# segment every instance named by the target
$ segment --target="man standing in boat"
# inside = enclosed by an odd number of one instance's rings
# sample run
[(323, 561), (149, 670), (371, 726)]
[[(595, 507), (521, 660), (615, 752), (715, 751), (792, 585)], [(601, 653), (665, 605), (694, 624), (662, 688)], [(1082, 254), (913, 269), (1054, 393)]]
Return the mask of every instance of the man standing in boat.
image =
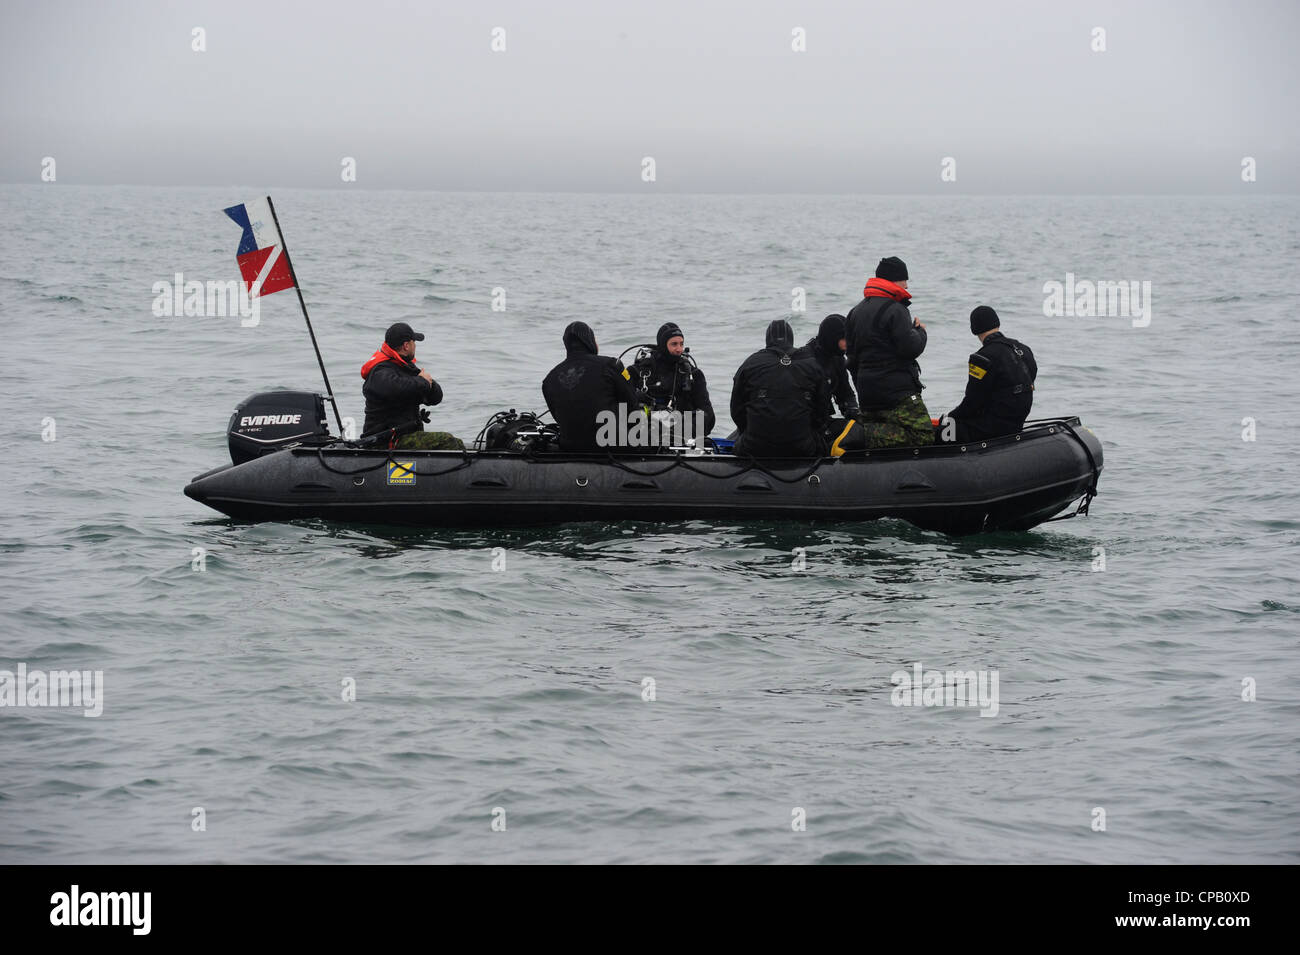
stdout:
[[(967, 442), (1016, 433), (1021, 430), (1031, 410), (1033, 394), (1038, 369), (1032, 352), (1028, 346), (1001, 333), (999, 317), (993, 308), (979, 305), (970, 314), (970, 331), (979, 337), (982, 348), (969, 356), (967, 385), (963, 401), (947, 415), (955, 424), (954, 438), (955, 442)], [(946, 433), (941, 426), (940, 437)]]
[(897, 257), (880, 259), (875, 276), (866, 283), (863, 299), (846, 316), (846, 339), (848, 367), (857, 384), (866, 447), (919, 446), (932, 444), (935, 436), (929, 413), (920, 395), (923, 388), (917, 360), (927, 345), (926, 327), (909, 312), (908, 272), (905, 263)]
[(666, 410), (680, 412), (683, 418), (694, 412), (701, 412), (703, 417), (703, 433), (691, 435), (700, 441), (713, 429), (716, 419), (704, 374), (685, 354), (684, 335), (677, 323), (669, 322), (660, 327), (656, 336), (656, 348), (646, 357), (634, 363), (630, 369), (633, 386), (641, 391), (653, 411)]
[(747, 358), (734, 376), (730, 407), (732, 417), (739, 431), (734, 452), (755, 457), (816, 457), (827, 453), (826, 427), (830, 401), (825, 377), (815, 358), (794, 346), (793, 330), (786, 320), (777, 320), (770, 323), (766, 333), (766, 347)]
[(593, 331), (585, 322), (576, 321), (567, 326), (562, 336), (567, 358), (551, 370), (542, 383), (543, 397), (560, 430), (559, 445), (565, 451), (613, 450), (597, 440), (602, 420), (610, 414), (625, 420), (629, 413), (640, 413), (640, 407), (630, 382), (630, 374), (616, 358), (598, 355), (598, 345)]
[(423, 430), (424, 423), (429, 420), (428, 412), (422, 409), (421, 405), (437, 405), (443, 400), (443, 391), (428, 371), (418, 368), (414, 363), (417, 341), (423, 341), (425, 336), (412, 330), (409, 324), (400, 322), (387, 328), (384, 343), (361, 368), (365, 413), (362, 436), (373, 436), (390, 430), (398, 437), (396, 448), (423, 450), (464, 450), (463, 442), (449, 433)]

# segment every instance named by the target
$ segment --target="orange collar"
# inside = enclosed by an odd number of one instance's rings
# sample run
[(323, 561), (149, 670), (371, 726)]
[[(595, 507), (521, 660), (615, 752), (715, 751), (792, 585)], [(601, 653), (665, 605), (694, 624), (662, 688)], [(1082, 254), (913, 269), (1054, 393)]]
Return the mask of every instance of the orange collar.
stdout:
[(911, 299), (910, 293), (905, 289), (891, 281), (876, 277), (872, 277), (867, 282), (863, 293), (865, 297), (889, 297), (905, 304)]
[(389, 346), (385, 342), (361, 368), (361, 376), (365, 379), (377, 364), (387, 361), (392, 361), (404, 366), (410, 366), (409, 362)]

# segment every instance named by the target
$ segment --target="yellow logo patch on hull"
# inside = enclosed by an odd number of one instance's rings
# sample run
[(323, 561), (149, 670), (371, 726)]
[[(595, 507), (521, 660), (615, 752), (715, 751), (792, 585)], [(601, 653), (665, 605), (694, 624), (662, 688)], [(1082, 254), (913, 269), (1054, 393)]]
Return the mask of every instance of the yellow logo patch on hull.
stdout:
[(387, 467), (387, 484), (392, 485), (412, 485), (416, 483), (416, 475), (413, 470), (414, 462), (410, 461), (397, 462), (389, 460)]

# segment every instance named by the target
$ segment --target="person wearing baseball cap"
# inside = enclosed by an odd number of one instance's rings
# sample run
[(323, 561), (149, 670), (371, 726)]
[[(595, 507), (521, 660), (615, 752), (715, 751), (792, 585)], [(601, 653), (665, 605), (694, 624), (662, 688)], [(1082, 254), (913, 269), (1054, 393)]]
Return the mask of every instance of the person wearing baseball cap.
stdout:
[(387, 328), (382, 345), (361, 368), (366, 412), (361, 436), (366, 437), (389, 433), (389, 446), (404, 449), (431, 450), (464, 450), (464, 442), (448, 433), (424, 431), (424, 424), (429, 421), (429, 414), (421, 406), (439, 404), (443, 398), (443, 390), (428, 371), (415, 366), (416, 343), (425, 339), (424, 334), (416, 332), (406, 322), (398, 322)]
[(881, 259), (872, 278), (867, 281), (861, 301), (845, 316), (847, 365), (857, 387), (863, 429), (868, 447), (912, 447), (932, 444), (935, 437), (930, 415), (921, 397), (922, 385), (917, 360), (927, 345), (926, 326), (909, 313), (908, 267), (900, 258), (892, 256)]
[(1033, 394), (1038, 369), (1032, 352), (1028, 346), (1004, 335), (1000, 330), (1000, 318), (992, 307), (980, 305), (970, 313), (970, 329), (981, 341), (981, 349), (969, 356), (966, 392), (962, 402), (947, 415), (937, 431), (940, 440), (961, 443), (1012, 434), (1021, 430), (1031, 410)]

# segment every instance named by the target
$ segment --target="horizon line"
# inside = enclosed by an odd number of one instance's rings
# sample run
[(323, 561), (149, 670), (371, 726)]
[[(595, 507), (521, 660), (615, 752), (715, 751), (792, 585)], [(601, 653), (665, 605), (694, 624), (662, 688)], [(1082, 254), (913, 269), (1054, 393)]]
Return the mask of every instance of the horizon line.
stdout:
[(272, 189), (323, 192), (424, 192), (449, 194), (486, 195), (514, 194), (521, 195), (698, 196), (724, 196), (751, 197), (755, 196), (864, 197), (955, 198), (1074, 197), (1084, 196), (1107, 197), (1175, 197), (1240, 196), (1243, 190), (1269, 196), (1300, 196), (1300, 189), (1292, 191), (1268, 191), (1245, 188), (1254, 185), (1245, 183), (1230, 191), (1182, 192), (1152, 192), (1130, 191), (1108, 192), (1089, 191), (1067, 192), (952, 192), (948, 195), (941, 191), (932, 192), (748, 191), (642, 190), (518, 189), (444, 188), (397, 186), (374, 187), (353, 185), (299, 186), (282, 184), (250, 186), (245, 185), (153, 184), (124, 182), (106, 183), (60, 183), (2, 180), (0, 186), (30, 186), (36, 188), (74, 187), (79, 188), (112, 188), (253, 190)]

